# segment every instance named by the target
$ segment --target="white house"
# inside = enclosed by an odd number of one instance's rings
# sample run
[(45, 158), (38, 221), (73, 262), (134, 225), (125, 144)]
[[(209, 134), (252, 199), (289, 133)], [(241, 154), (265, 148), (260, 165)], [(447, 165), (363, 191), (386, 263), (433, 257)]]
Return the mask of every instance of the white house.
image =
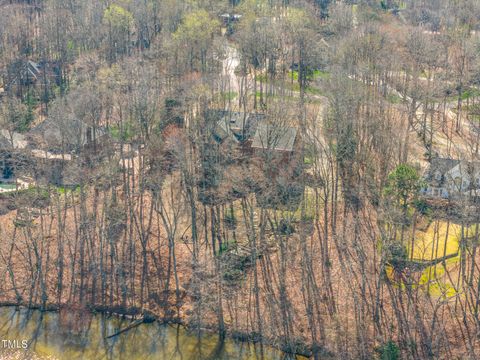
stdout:
[(480, 162), (473, 162), (444, 158), (433, 158), (425, 175), (426, 186), (423, 191), (424, 195), (431, 197), (444, 198), (452, 198), (462, 196), (460, 195), (477, 197), (480, 193)]

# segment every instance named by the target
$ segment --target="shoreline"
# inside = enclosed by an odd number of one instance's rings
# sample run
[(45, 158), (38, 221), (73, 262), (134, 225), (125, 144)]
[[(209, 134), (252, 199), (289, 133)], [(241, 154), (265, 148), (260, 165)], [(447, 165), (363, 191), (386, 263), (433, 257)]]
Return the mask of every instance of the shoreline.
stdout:
[[(85, 308), (93, 315), (106, 315), (125, 319), (129, 319), (133, 321), (140, 320), (143, 316), (143, 321), (137, 325), (146, 324), (156, 322), (161, 325), (178, 325), (184, 328), (188, 332), (198, 331), (200, 335), (204, 332), (210, 335), (219, 335), (219, 341), (223, 342), (228, 339), (236, 342), (249, 343), (253, 345), (258, 344), (261, 346), (265, 346), (290, 355), (303, 357), (307, 359), (312, 358), (315, 354), (311, 346), (303, 343), (295, 345), (303, 348), (303, 350), (292, 351), (287, 344), (277, 344), (273, 341), (265, 338), (261, 338), (257, 333), (246, 333), (238, 331), (227, 331), (223, 337), (218, 334), (218, 329), (212, 326), (204, 326), (197, 329), (193, 329), (183, 320), (175, 317), (167, 318), (162, 318), (157, 316), (149, 311), (142, 311), (138, 308), (134, 307), (126, 308), (119, 306), (112, 307), (99, 305), (93, 306), (90, 305)], [(0, 301), (0, 308), (13, 308), (17, 311), (24, 309), (33, 311), (59, 313), (62, 308), (69, 306), (65, 304), (61, 305), (49, 303), (44, 306), (37, 304), (32, 304), (18, 303), (10, 301)], [(332, 358), (333, 354), (325, 349), (317, 349), (316, 354), (321, 356), (322, 360)], [(122, 335), (119, 333), (111, 337)]]

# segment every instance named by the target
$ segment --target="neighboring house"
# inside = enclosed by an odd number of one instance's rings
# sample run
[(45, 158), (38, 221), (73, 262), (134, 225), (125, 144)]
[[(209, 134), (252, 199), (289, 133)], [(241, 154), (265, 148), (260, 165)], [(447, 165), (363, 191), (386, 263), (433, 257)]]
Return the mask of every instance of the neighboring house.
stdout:
[(32, 129), (28, 134), (30, 140), (34, 147), (56, 152), (75, 152), (88, 146), (100, 145), (107, 135), (107, 131), (102, 127), (93, 127), (77, 119), (65, 119), (59, 121), (49, 118)]
[(17, 179), (20, 175), (25, 178), (33, 178), (37, 183), (52, 184), (57, 186), (74, 187), (85, 180), (83, 174), (90, 166), (107, 153), (108, 135), (106, 130), (102, 127), (94, 127), (74, 118), (66, 118), (59, 120), (49, 118), (30, 130), (26, 135), (6, 130), (0, 130), (0, 180), (9, 182)]
[(458, 197), (462, 195), (477, 197), (480, 190), (480, 162), (471, 162), (446, 158), (433, 158), (425, 175), (425, 180), (427, 184), (423, 192), (427, 197), (442, 198), (446, 199)]
[(10, 65), (8, 69), (7, 85), (8, 89), (14, 85), (19, 85), (26, 86), (34, 84), (42, 75), (42, 70), (41, 66), (37, 63), (33, 61), (29, 60), (18, 60)]
[(59, 186), (74, 187), (81, 182), (81, 174), (84, 166), (89, 166), (105, 155), (106, 144), (109, 138), (106, 129), (102, 127), (93, 127), (75, 118), (66, 118), (59, 120), (49, 118), (35, 127), (27, 134), (30, 141), (31, 153), (35, 160), (35, 179), (40, 182), (50, 183)]
[(224, 26), (227, 26), (231, 23), (240, 21), (242, 17), (242, 15), (238, 14), (233, 14), (225, 13), (218, 16), (222, 19), (222, 21)]
[(35, 178), (39, 183), (50, 183), (59, 186), (76, 186), (80, 181), (80, 168), (70, 154), (55, 154), (45, 150), (36, 149), (32, 149), (26, 137), (22, 134), (6, 130), (0, 130), (0, 181), (9, 182), (15, 180), (20, 174)]
[(35, 62), (31, 60), (20, 59), (10, 64), (7, 69), (4, 81), (6, 90), (10, 90), (16, 87), (18, 90), (23, 87), (35, 86), (36, 84), (53, 85), (51, 84), (60, 85), (61, 83), (61, 74), (60, 67), (53, 62), (44, 61), (40, 62)]
[(287, 156), (294, 154), (298, 143), (298, 132), (297, 128), (288, 126), (278, 126), (274, 124), (267, 124), (265, 120), (265, 115), (260, 113), (254, 113), (236, 112), (221, 110), (209, 110), (206, 115), (210, 122), (214, 124), (213, 135), (215, 139), (218, 143), (222, 143), (228, 140), (236, 144), (241, 144), (245, 150), (252, 151), (257, 154), (268, 152), (280, 154)]

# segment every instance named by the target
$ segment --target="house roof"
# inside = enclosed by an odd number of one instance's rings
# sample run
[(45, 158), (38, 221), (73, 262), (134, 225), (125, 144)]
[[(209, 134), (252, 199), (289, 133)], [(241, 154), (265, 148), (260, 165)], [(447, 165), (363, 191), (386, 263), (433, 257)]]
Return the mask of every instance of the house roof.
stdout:
[(228, 137), (230, 137), (234, 142), (238, 142), (238, 138), (236, 137), (234, 132), (232, 131), (231, 127), (222, 120), (217, 121), (217, 126), (215, 130), (215, 136), (221, 141), (222, 141)]
[(252, 148), (265, 149), (272, 149), (278, 151), (293, 151), (294, 146), (297, 135), (297, 129), (293, 127), (289, 127), (279, 128), (272, 125), (264, 124), (259, 124), (252, 143)]
[[(68, 145), (66, 144), (85, 146), (88, 142), (87, 129), (92, 128), (92, 127), (82, 121), (75, 118), (66, 118), (59, 121), (53, 118), (49, 118), (44, 121), (32, 129), (29, 134), (33, 139), (41, 141), (48, 144), (48, 147), (57, 147), (63, 144)], [(100, 127), (95, 128), (95, 137), (98, 138), (106, 134), (105, 128)]]
[(28, 143), (25, 138), (25, 136), (19, 133), (15, 132), (11, 132), (5, 129), (1, 129), (0, 132), (0, 149), (4, 150), (19, 149), (23, 149), (27, 147)]
[(254, 134), (260, 120), (264, 118), (263, 114), (236, 112), (217, 110), (219, 111), (211, 110), (209, 113), (216, 121), (215, 135), (222, 141), (228, 136), (232, 137), (236, 141), (242, 141), (251, 138)]
[[(432, 159), (429, 167), (425, 175), (425, 179), (433, 185), (436, 186), (440, 186), (444, 183), (445, 179), (445, 174), (450, 170), (460, 163), (460, 160), (453, 159), (449, 158), (437, 158)], [(436, 174), (440, 174), (440, 178), (437, 177)]]
[(459, 161), (453, 168), (448, 171), (451, 171), (458, 167), (459, 171), (462, 173), (466, 173), (474, 176), (480, 173), (480, 162), (474, 162), (476, 161), (471, 162), (467, 161)]
[(36, 80), (40, 72), (40, 65), (37, 63), (33, 61), (29, 60), (27, 63), (27, 70)]
[(453, 178), (455, 174), (454, 169), (458, 169), (457, 177), (459, 174), (462, 179), (468, 179), (468, 189), (471, 190), (480, 189), (480, 162), (460, 161), (455, 167), (448, 171)]
[(248, 125), (250, 114), (246, 113), (234, 112), (227, 112), (222, 118), (222, 119), (218, 121), (224, 125), (228, 125), (232, 130), (241, 130)]

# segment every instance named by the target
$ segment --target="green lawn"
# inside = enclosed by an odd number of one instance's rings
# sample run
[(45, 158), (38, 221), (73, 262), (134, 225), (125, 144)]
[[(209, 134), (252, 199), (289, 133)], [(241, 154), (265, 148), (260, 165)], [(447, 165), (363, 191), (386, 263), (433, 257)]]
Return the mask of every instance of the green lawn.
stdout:
[[(413, 261), (426, 261), (439, 259), (446, 255), (457, 255), (445, 261), (445, 265), (441, 262), (435, 265), (426, 267), (422, 272), (417, 275), (414, 287), (420, 287), (432, 296), (444, 298), (448, 298), (457, 294), (456, 284), (452, 282), (452, 274), (448, 275), (447, 271), (454, 270), (460, 259), (459, 250), (460, 242), (462, 235), (462, 229), (460, 225), (452, 223), (449, 224), (445, 221), (438, 221), (435, 226), (435, 222), (430, 223), (426, 229), (422, 230), (417, 229), (415, 233), (415, 242), (413, 252)], [(465, 238), (470, 238), (475, 236), (476, 232), (475, 224), (463, 229), (463, 234)], [(386, 272), (390, 279), (393, 279), (393, 268), (388, 265)], [(407, 252), (410, 257), (411, 249), (411, 244), (407, 244)], [(402, 288), (405, 285), (401, 284)]]

